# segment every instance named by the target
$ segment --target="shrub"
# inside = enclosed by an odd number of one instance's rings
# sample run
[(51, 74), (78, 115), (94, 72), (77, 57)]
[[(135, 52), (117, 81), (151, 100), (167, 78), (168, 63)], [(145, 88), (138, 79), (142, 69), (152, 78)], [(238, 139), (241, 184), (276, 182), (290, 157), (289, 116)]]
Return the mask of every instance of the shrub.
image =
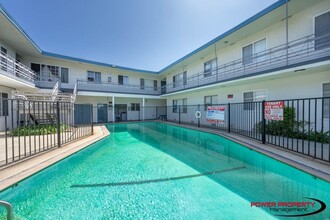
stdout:
[[(329, 131), (326, 132), (314, 131), (312, 129), (308, 132), (309, 131), (305, 129), (309, 122), (303, 121), (296, 121), (296, 110), (292, 107), (284, 107), (284, 121), (268, 121), (265, 128), (265, 133), (269, 135), (284, 136), (284, 137), (301, 139), (313, 141), (324, 143), (329, 143)], [(256, 126), (257, 131), (261, 133), (262, 131), (262, 122), (259, 122)]]
[[(42, 135), (53, 134), (57, 133), (57, 125), (31, 125), (27, 126), (24, 126), (17, 128), (10, 132), (10, 135), (15, 136), (21, 136), (38, 135)], [(60, 131), (64, 131), (66, 130), (68, 126), (66, 125), (61, 125)]]

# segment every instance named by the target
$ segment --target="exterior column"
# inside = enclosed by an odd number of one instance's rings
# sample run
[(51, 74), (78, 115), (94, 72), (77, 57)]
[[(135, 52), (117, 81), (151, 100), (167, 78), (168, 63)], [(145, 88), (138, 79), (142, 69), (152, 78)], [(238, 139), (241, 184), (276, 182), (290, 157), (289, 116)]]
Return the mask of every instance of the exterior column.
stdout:
[(115, 98), (113, 95), (112, 100), (112, 112), (113, 122), (114, 124), (116, 119), (115, 116)]

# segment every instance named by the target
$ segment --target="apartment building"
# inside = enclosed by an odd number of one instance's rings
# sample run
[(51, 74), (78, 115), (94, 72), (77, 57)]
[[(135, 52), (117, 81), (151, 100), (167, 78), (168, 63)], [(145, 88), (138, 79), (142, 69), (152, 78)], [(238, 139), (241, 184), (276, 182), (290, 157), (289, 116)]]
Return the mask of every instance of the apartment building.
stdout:
[[(267, 100), (309, 98), (330, 96), (330, 0), (293, 0), (289, 1), (279, 0), (265, 9), (180, 59), (157, 72), (129, 68), (46, 52), (39, 48), (33, 41), (5, 10), (1, 5), (0, 10), (0, 42), (1, 50), (0, 93), (2, 98), (11, 98), (20, 94), (28, 98), (35, 93), (52, 94), (56, 89), (64, 96), (70, 94), (74, 96), (76, 105), (75, 111), (88, 111), (83, 104), (92, 104), (95, 108), (93, 122), (114, 122), (120, 113), (120, 120), (135, 120), (154, 119), (159, 113), (156, 108), (146, 108), (150, 106), (172, 106), (171, 110), (158, 109), (170, 120), (176, 120), (178, 112), (176, 107), (181, 105), (181, 113), (186, 115), (185, 106), (199, 104), (206, 105)], [(2, 101), (0, 108), (0, 123), (8, 113), (6, 102)], [(325, 108), (329, 108), (329, 103), (325, 103)], [(329, 115), (325, 115), (325, 120), (329, 120)], [(83, 121), (83, 116), (75, 118)]]

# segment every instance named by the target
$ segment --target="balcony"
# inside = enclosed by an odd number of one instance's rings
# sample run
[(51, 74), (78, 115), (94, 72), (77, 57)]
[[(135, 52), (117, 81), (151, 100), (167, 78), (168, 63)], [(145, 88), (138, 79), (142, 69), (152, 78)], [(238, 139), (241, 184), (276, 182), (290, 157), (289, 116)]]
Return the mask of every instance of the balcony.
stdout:
[(38, 76), (37, 74), (35, 81), (35, 85), (40, 88), (51, 89), (53, 88), (58, 81), (60, 81), (62, 80), (58, 77), (41, 76), (40, 75)]
[(161, 91), (160, 87), (155, 87), (145, 86), (141, 87), (140, 85), (134, 85), (130, 84), (122, 85), (112, 83), (104, 82), (87, 82), (89, 81), (79, 79), (77, 82), (77, 90), (80, 91), (102, 92), (117, 93), (131, 94), (152, 95), (160, 95)]
[(201, 72), (194, 74), (183, 80), (172, 83), (166, 85), (166, 88), (162, 88), (167, 94), (187, 89), (199, 87), (233, 80), (262, 74), (303, 65), (314, 63), (330, 59), (330, 32), (328, 32), (319, 37), (315, 37), (315, 35), (310, 35), (290, 42), (267, 50), (244, 59), (240, 59), (223, 64), (212, 70), (207, 72)]
[[(36, 76), (35, 72), (26, 66), (5, 53), (1, 52), (0, 55), (0, 75), (2, 75), (12, 79), (16, 79), (16, 80), (21, 82), (31, 84), (29, 85), (34, 86), (35, 76)], [(19, 86), (18, 84), (8, 81), (9, 85), (14, 87)]]

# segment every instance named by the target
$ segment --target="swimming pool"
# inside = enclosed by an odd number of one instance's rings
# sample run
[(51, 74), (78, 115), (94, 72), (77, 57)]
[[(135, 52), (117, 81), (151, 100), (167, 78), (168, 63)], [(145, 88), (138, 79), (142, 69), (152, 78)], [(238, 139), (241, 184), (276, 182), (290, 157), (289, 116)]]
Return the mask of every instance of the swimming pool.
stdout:
[[(216, 135), (178, 127), (161, 123), (148, 122), (137, 123), (106, 125), (110, 132), (110, 136), (22, 181), (17, 186), (5, 190), (0, 193), (0, 200), (6, 200), (13, 204), (16, 218), (21, 219), (243, 219), (269, 219), (278, 218), (273, 214), (301, 214), (301, 211), (277, 212), (270, 210), (272, 202), (315, 202), (307, 198), (314, 198), (330, 206), (330, 184), (240, 145)], [(329, 208), (313, 216), (318, 219), (327, 219), (330, 215)], [(255, 207), (256, 202), (268, 202), (269, 207)], [(309, 212), (320, 209), (322, 205), (316, 201), (314, 209), (309, 208)], [(2, 208), (0, 216), (4, 219), (5, 212)]]

